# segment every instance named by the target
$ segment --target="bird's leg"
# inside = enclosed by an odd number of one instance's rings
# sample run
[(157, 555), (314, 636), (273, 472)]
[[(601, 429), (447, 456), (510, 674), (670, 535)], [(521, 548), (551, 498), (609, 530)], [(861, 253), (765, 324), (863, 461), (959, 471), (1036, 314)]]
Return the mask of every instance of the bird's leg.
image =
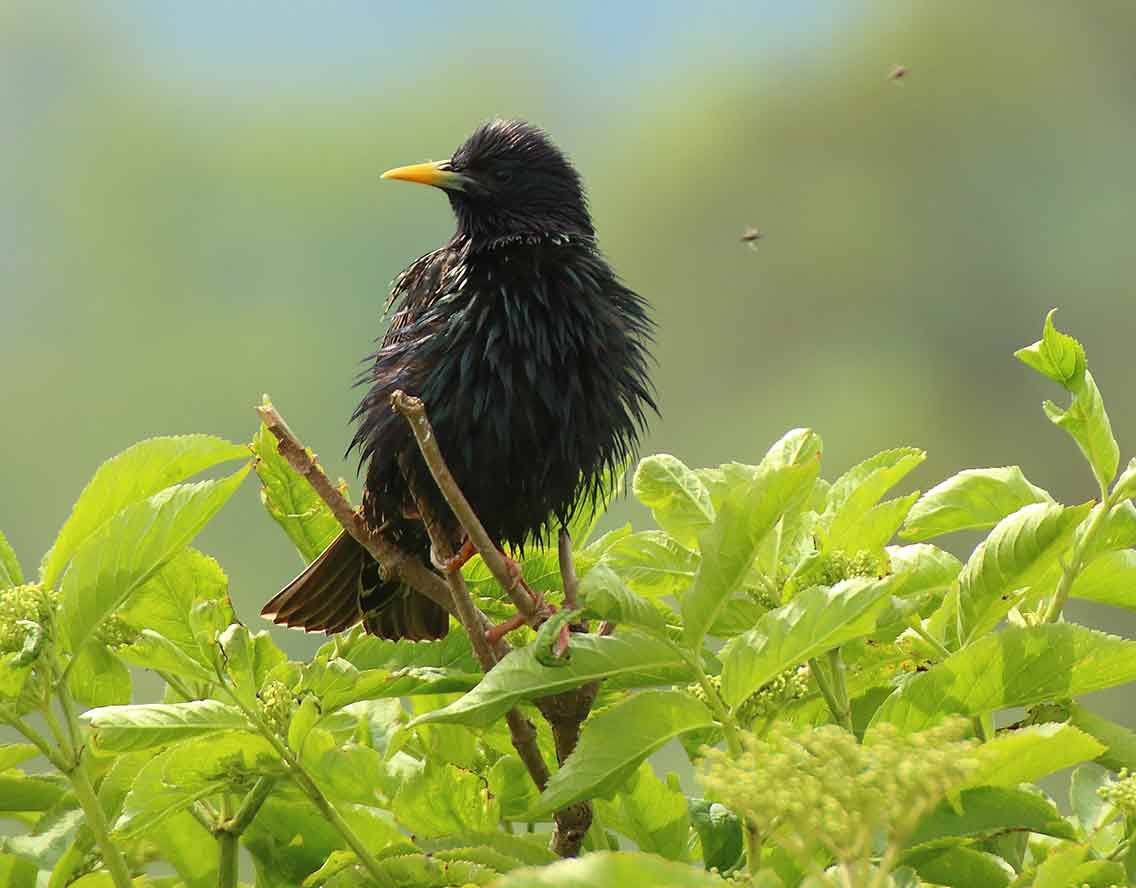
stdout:
[(491, 646), (497, 644), (504, 636), (526, 624), (526, 618), (520, 613), (486, 630), (485, 635)]
[(460, 570), (473, 556), (477, 554), (477, 550), (467, 534), (458, 552), (451, 557), (443, 561), (440, 566), (444, 573), (452, 573)]

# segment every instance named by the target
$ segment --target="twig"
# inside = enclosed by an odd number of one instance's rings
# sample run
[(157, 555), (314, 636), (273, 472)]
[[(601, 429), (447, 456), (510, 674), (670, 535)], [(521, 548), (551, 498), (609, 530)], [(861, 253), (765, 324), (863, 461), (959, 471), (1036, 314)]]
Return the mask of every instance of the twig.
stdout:
[[(256, 409), (262, 421), (278, 441), (278, 450), (292, 468), (306, 479), (343, 528), (372, 554), (384, 569), (392, 569), (414, 589), (442, 605), (463, 623), (482, 668), (487, 670), (510, 650), (508, 644), (502, 639), (490, 650), (485, 634), (492, 622), (473, 603), (460, 572), (456, 573), (458, 585), (451, 576), (449, 585), (419, 560), (403, 552), (371, 529), (361, 514), (354, 510), (337, 487), (331, 483), (315, 459), (292, 432), (280, 414), (267, 401)], [(536, 728), (515, 708), (506, 715), (514, 747), (537, 787), (543, 790), (549, 780), (549, 771), (536, 743)]]
[(571, 538), (567, 530), (563, 528), (559, 532), (558, 547), (558, 558), (563, 587), (563, 604), (566, 610), (574, 610), (578, 608), (577, 597), (579, 584), (574, 565)]
[[(536, 604), (522, 587), (521, 579), (510, 571), (504, 557), (490, 538), (450, 471), (438, 444), (422, 401), (399, 391), (392, 394), (391, 407), (408, 421), (424, 460), (452, 512), (498, 582), (506, 591), (521, 615), (528, 620), (539, 617)], [(583, 721), (587, 718), (599, 688), (598, 682), (591, 682), (573, 690), (535, 700), (535, 704), (551, 727), (559, 763), (563, 763), (575, 749)], [(555, 827), (551, 843), (551, 849), (561, 857), (573, 857), (578, 854), (593, 819), (592, 803), (584, 801), (554, 812)], [(535, 728), (514, 708), (506, 715), (513, 743), (538, 788), (543, 791), (548, 779), (548, 771), (537, 746)], [(430, 515), (428, 502), (415, 491), (416, 501), (438, 557), (444, 559), (452, 556), (452, 544), (440, 531), (437, 516)], [(570, 538), (564, 532), (559, 539), (559, 560), (566, 601), (574, 601), (578, 584), (572, 559)], [(456, 602), (469, 594), (459, 570), (450, 573), (451, 592)], [(479, 625), (472, 617), (461, 619), (474, 640), (475, 650), (480, 642), (472, 628)], [(459, 611), (466, 611), (466, 604), (458, 604)]]
[(537, 616), (536, 604), (521, 587), (520, 578), (511, 572), (504, 557), (490, 538), (449, 469), (442, 455), (421, 399), (396, 390), (391, 397), (392, 408), (406, 419), (412, 430), (421, 453), (431, 474), (453, 513), (496, 580), (506, 592), (519, 612), (529, 621)]
[(313, 455), (309, 453), (291, 431), (279, 413), (267, 400), (256, 409), (261, 419), (277, 440), (277, 450), (295, 471), (304, 477), (329, 508), (340, 525), (377, 560), (385, 576), (397, 575), (417, 592), (431, 599), (451, 613), (457, 615), (446, 584), (420, 560), (396, 547), (368, 525), (363, 516), (353, 508), (340, 491), (327, 477)]

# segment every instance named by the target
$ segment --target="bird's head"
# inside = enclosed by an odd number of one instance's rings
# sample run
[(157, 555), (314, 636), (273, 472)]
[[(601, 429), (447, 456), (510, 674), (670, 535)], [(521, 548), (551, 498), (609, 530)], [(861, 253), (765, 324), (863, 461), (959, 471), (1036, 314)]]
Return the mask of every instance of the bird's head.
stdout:
[(573, 166), (542, 130), (526, 122), (513, 120), (493, 120), (480, 126), (454, 153), (449, 160), (396, 168), (383, 173), (383, 179), (397, 179), (435, 186), (446, 192), (457, 217), (459, 233), (469, 237), (476, 243), (487, 243), (509, 237), (557, 234), (594, 234), (580, 178)]

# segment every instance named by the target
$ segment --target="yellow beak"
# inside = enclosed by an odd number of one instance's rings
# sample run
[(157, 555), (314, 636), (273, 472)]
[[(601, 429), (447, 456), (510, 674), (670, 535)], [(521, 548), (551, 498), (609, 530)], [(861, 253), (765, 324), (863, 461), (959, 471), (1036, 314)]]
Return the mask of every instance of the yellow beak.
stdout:
[(448, 162), (442, 161), (417, 164), (394, 168), (382, 173), (381, 178), (407, 181), (447, 189), (463, 190), (466, 178), (446, 168)]

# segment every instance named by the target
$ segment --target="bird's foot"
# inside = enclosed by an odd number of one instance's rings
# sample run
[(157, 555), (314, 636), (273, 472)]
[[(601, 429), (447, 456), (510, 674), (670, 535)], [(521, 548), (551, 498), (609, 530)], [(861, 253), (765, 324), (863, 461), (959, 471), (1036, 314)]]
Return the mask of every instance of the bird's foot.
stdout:
[(467, 535), (458, 552), (450, 558), (444, 560), (440, 566), (445, 573), (454, 573), (461, 570), (464, 566), (473, 556), (477, 554), (477, 549)]
[(494, 646), (503, 639), (505, 635), (528, 623), (524, 616), (518, 613), (518, 614), (501, 623), (495, 625), (486, 630), (485, 636), (490, 645)]

